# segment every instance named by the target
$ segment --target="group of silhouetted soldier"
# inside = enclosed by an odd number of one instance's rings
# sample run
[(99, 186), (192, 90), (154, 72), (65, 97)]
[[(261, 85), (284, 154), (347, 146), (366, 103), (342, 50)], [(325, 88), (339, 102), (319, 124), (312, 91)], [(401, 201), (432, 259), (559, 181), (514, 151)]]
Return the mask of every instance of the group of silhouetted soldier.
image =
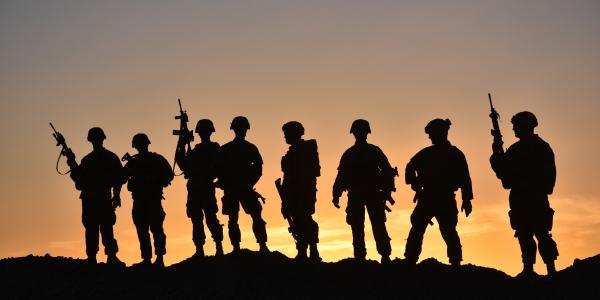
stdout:
[[(96, 263), (100, 232), (108, 264), (125, 265), (117, 258), (118, 246), (112, 230), (116, 220), (115, 210), (120, 204), (120, 187), (126, 183), (133, 199), (133, 219), (138, 235), (143, 265), (151, 265), (152, 252), (149, 230), (154, 238), (155, 266), (164, 266), (163, 257), (166, 253), (166, 237), (163, 227), (165, 213), (162, 207), (163, 189), (174, 179), (174, 170), (162, 155), (149, 151), (150, 139), (142, 132), (133, 136), (132, 145), (138, 153), (132, 156), (127, 154), (122, 158), (127, 163), (123, 167), (117, 156), (102, 146), (106, 136), (101, 128), (95, 127), (89, 130), (87, 138), (94, 149), (78, 163), (59, 132), (55, 134), (71, 170), (71, 177), (81, 192), (87, 256), (90, 263)], [(228, 216), (228, 234), (235, 253), (240, 250), (241, 233), (238, 223), (240, 207), (252, 217), (252, 228), (261, 253), (268, 253), (266, 224), (261, 215), (263, 197), (253, 188), (262, 176), (262, 159), (257, 147), (245, 139), (250, 126), (248, 119), (240, 115), (232, 120), (230, 129), (235, 132), (235, 138), (222, 146), (210, 140), (215, 128), (209, 119), (198, 120), (195, 130), (201, 141), (192, 147), (193, 136), (179, 139), (175, 160), (187, 180), (187, 215), (193, 223), (192, 239), (196, 247), (195, 257), (204, 257), (204, 219), (216, 245), (216, 256), (223, 255), (223, 228), (217, 217), (218, 208), (215, 188), (223, 189), (222, 212)], [(512, 117), (513, 130), (519, 140), (504, 152), (500, 141), (495, 139), (494, 150), (490, 160), (493, 169), (505, 188), (510, 190), (510, 222), (521, 247), (524, 275), (532, 274), (536, 256), (536, 244), (550, 274), (555, 272), (554, 262), (559, 253), (550, 233), (554, 211), (549, 206), (548, 195), (552, 193), (556, 176), (554, 157), (551, 147), (533, 132), (538, 122), (531, 112), (521, 112)], [(466, 158), (462, 152), (447, 139), (451, 122), (447, 119), (433, 119), (425, 128), (432, 145), (423, 149), (410, 159), (405, 170), (405, 181), (415, 192), (416, 205), (410, 219), (412, 225), (407, 240), (404, 262), (410, 265), (416, 264), (420, 255), (424, 233), (435, 216), (446, 245), (450, 264), (458, 267), (462, 260), (462, 249), (457, 231), (458, 211), (455, 193), (460, 187), (462, 199), (461, 209), (468, 217), (472, 210), (472, 185)], [(353, 121), (350, 131), (357, 140), (342, 156), (333, 188), (333, 205), (338, 208), (341, 195), (347, 191), (346, 221), (352, 230), (354, 258), (365, 261), (366, 253), (364, 234), (365, 209), (369, 215), (377, 249), (383, 263), (390, 262), (391, 246), (385, 223), (388, 200), (393, 204), (391, 195), (395, 188), (395, 177), (399, 175), (380, 148), (366, 141), (371, 127), (365, 119)], [(289, 224), (289, 230), (295, 241), (299, 260), (321, 261), (318, 249), (318, 225), (312, 217), (315, 212), (317, 178), (321, 173), (316, 139), (303, 140), (304, 130), (302, 123), (292, 121), (283, 125), (282, 129), (289, 149), (280, 162), (284, 180), (276, 180), (277, 190), (282, 200), (281, 212)]]

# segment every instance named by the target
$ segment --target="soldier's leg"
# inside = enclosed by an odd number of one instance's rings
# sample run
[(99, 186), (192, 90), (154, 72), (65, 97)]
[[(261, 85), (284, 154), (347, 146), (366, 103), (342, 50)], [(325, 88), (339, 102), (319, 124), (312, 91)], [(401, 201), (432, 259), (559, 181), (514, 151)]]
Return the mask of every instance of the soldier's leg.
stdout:
[(262, 219), (261, 212), (259, 211), (251, 215), (253, 224), (252, 225), (253, 232), (255, 236), (256, 240), (259, 244), (266, 243), (267, 241), (266, 222)]
[(218, 220), (216, 212), (212, 213), (214, 212), (208, 213), (207, 211), (206, 216), (206, 222), (212, 237), (215, 242), (221, 242), (223, 239), (223, 230), (222, 226)]
[(533, 271), (533, 266), (536, 260), (536, 244), (534, 239), (534, 235), (532, 232), (524, 230), (517, 230), (516, 235), (517, 239), (518, 239), (521, 250), (522, 256), (522, 261), (526, 269)]
[(206, 238), (204, 226), (204, 215), (202, 209), (198, 209), (195, 213), (191, 219), (193, 226), (193, 241), (196, 247), (199, 248), (203, 247)]
[(296, 246), (298, 253), (296, 258), (302, 259), (307, 257), (307, 249), (309, 244), (308, 239), (308, 220), (305, 215), (300, 214), (296, 212), (293, 216), (294, 224), (294, 230), (296, 237)]
[(436, 216), (441, 234), (447, 246), (447, 254), (449, 261), (451, 265), (459, 265), (462, 260), (462, 248), (459, 236), (456, 230), (457, 223), (458, 219), (457, 212), (452, 211), (450, 212), (444, 211), (446, 212), (441, 212)]
[(422, 248), (423, 237), (430, 220), (431, 220), (432, 216), (428, 209), (424, 207), (421, 202), (418, 202), (410, 218), (411, 220), (411, 229), (410, 229), (405, 250), (405, 257), (407, 261), (413, 264), (417, 262), (421, 252)]
[(266, 228), (266, 223), (263, 219), (261, 215), (262, 210), (262, 206), (257, 198), (253, 196), (243, 195), (244, 197), (240, 201), (245, 212), (251, 215), (252, 221), (252, 227), (256, 240), (261, 246), (261, 250), (266, 250), (267, 235)]
[(206, 218), (206, 224), (210, 231), (213, 239), (218, 246), (220, 245), (223, 239), (223, 229), (217, 217), (218, 207), (214, 189), (212, 189), (209, 194), (204, 205), (204, 211)]
[(365, 208), (363, 204), (359, 201), (355, 199), (349, 197), (348, 201), (348, 205), (346, 211), (347, 214), (346, 219), (347, 224), (351, 226), (353, 241), (354, 257), (360, 260), (364, 260), (366, 256), (366, 249), (364, 235), (364, 228)]
[(114, 237), (113, 225), (111, 224), (101, 224), (100, 226), (100, 230), (102, 237), (102, 242), (104, 246), (105, 250), (105, 254), (108, 256), (115, 255), (118, 251), (118, 245), (116, 240)]
[(239, 210), (237, 211), (231, 211), (229, 215), (228, 224), (228, 233), (230, 240), (231, 243), (235, 251), (240, 249), (241, 234), (238, 222), (239, 214)]
[[(118, 251), (118, 245), (114, 235), (113, 227), (116, 222), (116, 215), (114, 209), (110, 206), (105, 207), (100, 216), (100, 232), (102, 236), (102, 242), (105, 248), (105, 252), (108, 257), (109, 255), (109, 260), (116, 258), (116, 254)], [(121, 263), (119, 260), (118, 262), (120, 265)]]
[(166, 235), (164, 231), (163, 225), (165, 217), (165, 212), (161, 209), (157, 209), (155, 214), (151, 220), (150, 225), (150, 229), (152, 233), (154, 240), (154, 250), (157, 257), (163, 257), (166, 253)]
[(383, 206), (378, 203), (368, 203), (367, 206), (367, 210), (371, 224), (372, 229), (378, 253), (383, 257), (389, 257), (391, 254), (391, 249), (390, 238), (387, 231), (385, 224), (386, 220), (385, 209)]
[(307, 240), (310, 247), (310, 257), (311, 259), (320, 261), (321, 259), (318, 250), (317, 245), (319, 241), (318, 237), (318, 233), (319, 229), (318, 225), (311, 215), (308, 216), (307, 233)]
[(144, 261), (149, 261), (152, 256), (152, 251), (149, 230), (150, 225), (148, 223), (148, 219), (144, 212), (140, 211), (134, 207), (133, 214), (133, 219), (137, 234), (140, 246), (141, 256)]
[(99, 249), (99, 224), (95, 224), (91, 223), (84, 223), (85, 232), (86, 252), (87, 256), (90, 261), (95, 262), (97, 253)]
[(547, 266), (548, 274), (556, 273), (555, 265), (555, 261), (559, 254), (556, 242), (552, 239), (552, 235), (546, 231), (535, 232), (535, 236), (538, 242), (538, 246), (540, 254), (544, 262)]
[(85, 233), (86, 252), (88, 259), (89, 263), (96, 263), (96, 256), (99, 249), (99, 224), (95, 217), (91, 208), (90, 207), (88, 199), (82, 199), (82, 224), (84, 225)]

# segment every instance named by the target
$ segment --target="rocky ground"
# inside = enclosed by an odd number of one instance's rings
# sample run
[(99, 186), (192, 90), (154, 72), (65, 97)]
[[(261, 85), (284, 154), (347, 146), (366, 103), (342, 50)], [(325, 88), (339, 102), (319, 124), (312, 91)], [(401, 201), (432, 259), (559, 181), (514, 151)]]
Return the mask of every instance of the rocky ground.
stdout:
[(412, 298), (455, 298), (498, 299), (515, 298), (570, 299), (575, 298), (600, 299), (600, 255), (586, 259), (575, 261), (574, 265), (559, 272), (554, 277), (513, 278), (498, 270), (471, 265), (467, 265), (454, 269), (433, 259), (424, 260), (413, 268), (409, 268), (399, 260), (395, 260), (389, 265), (383, 266), (374, 261), (360, 263), (347, 259), (334, 263), (299, 263), (277, 252), (266, 255), (244, 250), (237, 254), (230, 254), (223, 257), (209, 257), (199, 260), (187, 260), (163, 269), (131, 267), (119, 269), (100, 264), (96, 266), (89, 266), (79, 259), (46, 256), (42, 257), (30, 256), (18, 258), (8, 258), (0, 261), (0, 291), (2, 299), (136, 299), (140, 298), (149, 299), (191, 298), (200, 299), (389, 299)]

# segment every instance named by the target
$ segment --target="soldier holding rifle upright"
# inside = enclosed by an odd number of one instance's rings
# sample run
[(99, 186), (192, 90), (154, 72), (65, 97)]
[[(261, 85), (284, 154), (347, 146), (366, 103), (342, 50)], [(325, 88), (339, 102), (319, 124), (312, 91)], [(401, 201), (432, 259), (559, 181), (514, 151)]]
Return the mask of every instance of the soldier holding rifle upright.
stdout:
[(218, 208), (215, 193), (215, 184), (217, 160), (220, 147), (218, 143), (211, 141), (211, 136), (215, 129), (211, 120), (203, 119), (198, 121), (195, 130), (201, 141), (192, 150), (190, 144), (193, 139), (193, 133), (187, 129), (187, 113), (180, 108), (180, 116), (175, 118), (181, 121), (180, 130), (173, 133), (180, 135), (176, 155), (176, 161), (188, 180), (187, 185), (188, 193), (186, 207), (187, 216), (191, 219), (193, 226), (193, 241), (196, 247), (195, 258), (205, 257), (204, 246), (206, 236), (204, 228), (204, 218), (210, 231), (216, 247), (216, 256), (224, 255), (222, 246), (223, 234), (222, 226), (217, 217)]
[[(520, 112), (513, 116), (511, 120), (515, 136), (520, 139), (504, 152), (498, 121), (498, 115), (492, 105), (492, 112), (490, 116), (493, 122), (492, 136), (494, 136), (493, 153), (490, 158), (491, 166), (505, 189), (510, 189), (509, 202), (510, 208), (509, 215), (511, 227), (515, 230), (515, 237), (518, 239), (522, 254), (523, 270), (519, 275), (524, 276), (530, 276), (534, 274), (533, 266), (536, 260), (536, 239), (539, 252), (547, 268), (548, 275), (556, 273), (555, 262), (559, 254), (556, 242), (552, 238), (551, 233), (554, 211), (550, 206), (548, 197), (553, 191), (556, 179), (556, 168), (553, 150), (547, 142), (534, 133), (534, 129), (538, 124), (537, 119), (533, 113), (526, 111)], [(491, 105), (491, 95), (488, 94)]]
[(96, 257), (98, 250), (99, 239), (101, 234), (107, 260), (107, 264), (115, 266), (126, 266), (117, 258), (118, 244), (114, 237), (113, 226), (116, 222), (115, 208), (121, 205), (120, 193), (122, 184), (123, 168), (117, 155), (103, 147), (103, 143), (106, 138), (104, 131), (98, 127), (93, 127), (88, 131), (87, 140), (93, 145), (93, 150), (81, 160), (81, 164), (77, 164), (74, 153), (67, 147), (63, 136), (54, 129), (54, 136), (63, 149), (61, 153), (67, 157), (67, 162), (71, 170), (71, 177), (77, 189), (81, 191), (80, 197), (82, 202), (82, 221), (85, 231), (87, 262), (91, 264), (96, 264)]

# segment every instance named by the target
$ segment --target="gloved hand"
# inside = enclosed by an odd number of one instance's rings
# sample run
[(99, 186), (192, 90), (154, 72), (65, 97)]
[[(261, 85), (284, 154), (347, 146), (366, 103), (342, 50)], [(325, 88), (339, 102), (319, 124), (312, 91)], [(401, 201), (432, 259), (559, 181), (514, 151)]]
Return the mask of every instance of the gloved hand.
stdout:
[(339, 209), (340, 208), (339, 201), (339, 197), (333, 197), (333, 198), (332, 202), (335, 207)]
[(461, 211), (464, 211), (466, 216), (468, 217), (471, 213), (472, 211), (472, 207), (471, 200), (463, 200), (462, 203), (461, 207)]

